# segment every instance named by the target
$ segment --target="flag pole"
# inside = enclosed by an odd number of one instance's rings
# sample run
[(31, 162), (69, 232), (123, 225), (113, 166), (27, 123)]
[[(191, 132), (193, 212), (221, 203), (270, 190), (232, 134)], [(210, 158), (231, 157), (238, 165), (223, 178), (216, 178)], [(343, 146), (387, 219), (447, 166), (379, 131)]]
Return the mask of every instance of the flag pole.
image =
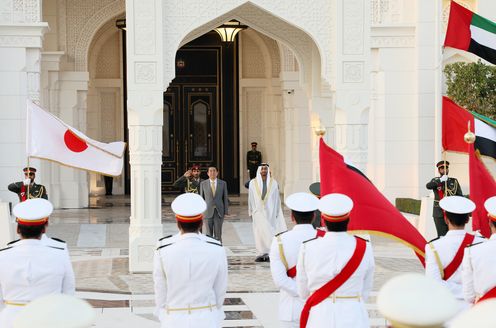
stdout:
[[(29, 180), (30, 178), (30, 174), (31, 170), (30, 165), (30, 156), (27, 156), (27, 170)], [(30, 188), (31, 180), (27, 187), (27, 192), (26, 199), (30, 199)]]
[[(444, 168), (444, 172), (446, 176), (448, 176), (446, 162), (446, 152), (447, 151), (443, 150), (443, 154)], [(448, 179), (446, 179), (445, 182), (445, 196), (448, 191), (447, 184)]]

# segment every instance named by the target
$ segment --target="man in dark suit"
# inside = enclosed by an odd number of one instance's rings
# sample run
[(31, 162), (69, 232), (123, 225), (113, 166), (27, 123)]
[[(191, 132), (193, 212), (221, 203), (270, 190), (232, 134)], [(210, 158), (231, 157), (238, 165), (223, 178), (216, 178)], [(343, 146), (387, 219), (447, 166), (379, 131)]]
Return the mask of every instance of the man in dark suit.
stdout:
[(222, 227), (224, 216), (228, 214), (228, 191), (226, 182), (217, 178), (218, 172), (217, 168), (214, 166), (210, 166), (207, 173), (210, 179), (200, 182), (200, 194), (205, 200), (207, 204), (207, 209), (205, 213), (206, 231), (206, 235), (214, 238), (222, 242)]
[(426, 184), (426, 188), (433, 191), (435, 198), (433, 208), (433, 217), (437, 232), (439, 237), (446, 235), (448, 231), (448, 227), (445, 221), (445, 214), (439, 205), (439, 201), (446, 196), (455, 196), (453, 195), (461, 196), (463, 195), (462, 190), (457, 179), (456, 178), (448, 177), (449, 169), (449, 161), (441, 161), (436, 164), (440, 177), (436, 177)]

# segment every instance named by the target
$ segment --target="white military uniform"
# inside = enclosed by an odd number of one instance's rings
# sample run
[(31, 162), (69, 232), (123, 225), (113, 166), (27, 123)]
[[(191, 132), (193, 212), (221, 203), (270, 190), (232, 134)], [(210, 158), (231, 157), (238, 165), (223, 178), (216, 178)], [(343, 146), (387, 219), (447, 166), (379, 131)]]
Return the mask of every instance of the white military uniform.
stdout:
[[(299, 320), (304, 303), (304, 300), (299, 297), (295, 278), (291, 278), (287, 273), (288, 269), (295, 267), (297, 262), (299, 250), (303, 242), (316, 237), (316, 231), (311, 224), (296, 224), (291, 230), (280, 234), (274, 237), (271, 245), (270, 254), (270, 265), (273, 281), (280, 291), (279, 300), (279, 318), (282, 327), (299, 327)], [(289, 196), (285, 202), (287, 207), (293, 210), (301, 212), (314, 212), (318, 207), (318, 198), (308, 193), (296, 193)]]
[[(494, 231), (489, 240), (483, 243), (475, 243), (465, 249), (464, 259), (462, 265), (462, 274), (463, 294), (466, 301), (470, 303), (474, 303), (487, 292), (496, 286), (496, 263), (493, 259), (496, 249), (496, 235)], [(484, 206), (493, 225), (496, 220), (496, 195), (486, 200)]]
[[(425, 271), (426, 275), (431, 277), (443, 284), (445, 284), (455, 297), (460, 302), (461, 310), (468, 308), (469, 304), (464, 301), (462, 289), (462, 267), (461, 263), (457, 270), (451, 276), (448, 280), (443, 280), (442, 275), (443, 270), (450, 264), (458, 251), (466, 234), (466, 230), (449, 230), (446, 235), (430, 242), (425, 248), (425, 258), (426, 262)], [(459, 214), (467, 214), (472, 212), (475, 208), (475, 204), (470, 200), (464, 197), (458, 196), (444, 197), (440, 202), (441, 208), (447, 212)], [(484, 241), (484, 238), (475, 235), (474, 243)]]
[[(323, 327), (342, 328), (352, 328), (370, 327), (365, 303), (372, 289), (374, 266), (374, 259), (371, 245), (367, 242), (365, 253), (361, 262), (357, 269), (348, 280), (344, 283), (328, 298), (312, 308), (308, 319), (307, 328), (319, 328)], [(303, 243), (299, 255), (297, 266), (297, 275), (296, 279), (299, 296), (305, 299), (332, 279), (339, 273), (351, 258), (356, 246), (355, 237), (345, 232), (327, 232), (324, 237), (312, 239)], [(353, 204), (349, 197), (338, 194), (330, 194), (321, 198), (319, 208), (323, 215), (341, 216), (351, 211)]]
[[(170, 237), (170, 243), (165, 239), (155, 253), (153, 274), (155, 294), (156, 310), (155, 314), (159, 317), (162, 327), (187, 328), (212, 328), (220, 327), (225, 316), (222, 308), (227, 288), (227, 258), (224, 248), (217, 242), (212, 242), (198, 233), (186, 233)], [(174, 201), (171, 206), (177, 217), (193, 217), (204, 212), (206, 205), (203, 199), (197, 194), (188, 193), (178, 196)]]
[[(16, 243), (15, 247), (7, 247), (0, 252), (0, 303), (3, 308), (0, 314), (0, 328), (11, 328), (13, 320), (24, 305), (37, 298), (45, 295), (58, 293), (75, 294), (75, 279), (71, 263), (69, 258), (62, 249), (43, 245), (39, 239), (22, 239)], [(19, 223), (29, 221), (35, 221), (49, 216), (52, 211), (52, 205), (45, 199), (31, 199), (16, 205), (13, 212)]]

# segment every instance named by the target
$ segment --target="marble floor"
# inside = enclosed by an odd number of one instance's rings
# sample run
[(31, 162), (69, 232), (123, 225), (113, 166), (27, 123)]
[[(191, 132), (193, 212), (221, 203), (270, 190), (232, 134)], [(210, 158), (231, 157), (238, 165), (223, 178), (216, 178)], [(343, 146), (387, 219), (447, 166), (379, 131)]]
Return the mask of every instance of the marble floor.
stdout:
[[(48, 235), (65, 240), (69, 247), (76, 276), (77, 295), (89, 301), (95, 308), (98, 314), (96, 328), (127, 327), (156, 328), (160, 326), (157, 319), (153, 316), (153, 284), (151, 274), (131, 274), (128, 270), (128, 229), (130, 210), (128, 198), (116, 196), (105, 198), (91, 198), (91, 206), (87, 209), (66, 209), (56, 210), (50, 219)], [(229, 271), (228, 294), (224, 308), (227, 315), (222, 327), (278, 327), (277, 316), (277, 291), (272, 281), (268, 263), (254, 263), (255, 251), (250, 219), (247, 214), (246, 198), (232, 198), (230, 217), (226, 218), (223, 228), (223, 242), (228, 254)], [(406, 272), (422, 272), (422, 267), (412, 251), (399, 243), (373, 236), (371, 240), (374, 250), (376, 265), (374, 284), (374, 291), (367, 302), (372, 327), (385, 327), (386, 323), (376, 308), (375, 297), (380, 287), (391, 277)], [(176, 233), (176, 228), (174, 218), (169, 206), (171, 198), (166, 198), (162, 210), (164, 235)], [(285, 215), (290, 226), (288, 210), (284, 209)]]

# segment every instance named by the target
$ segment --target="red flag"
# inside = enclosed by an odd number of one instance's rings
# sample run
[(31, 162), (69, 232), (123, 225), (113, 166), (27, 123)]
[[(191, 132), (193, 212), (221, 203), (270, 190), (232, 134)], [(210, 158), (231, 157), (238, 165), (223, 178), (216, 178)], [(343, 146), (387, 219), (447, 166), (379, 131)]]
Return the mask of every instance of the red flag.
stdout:
[(484, 206), (484, 202), (489, 198), (496, 195), (496, 183), (490, 172), (487, 170), (479, 156), (478, 152), (474, 151), (474, 144), (469, 144), (469, 167), (470, 189), (470, 198), (476, 205), (476, 209), (472, 214), (472, 228), (474, 231), (479, 230), (484, 237), (489, 238), (491, 234), (489, 225), (487, 212)]
[(470, 112), (459, 106), (449, 98), (443, 96), (442, 105), (442, 141), (443, 149), (447, 151), (453, 151), (465, 153), (467, 152), (467, 145), (464, 140), (464, 136), (467, 131), (467, 124), (469, 121), (473, 131), (475, 126), (474, 121), (474, 117)]
[(320, 166), (321, 188), (321, 196), (331, 193), (342, 193), (347, 195), (353, 199), (354, 206), (350, 216), (349, 231), (365, 231), (374, 234), (374, 233), (398, 240), (410, 247), (414, 250), (424, 266), (424, 252), (426, 241), (416, 228), (410, 224), (407, 220), (385, 197), (372, 183), (364, 174), (354, 167), (345, 163), (342, 155), (326, 145), (322, 138), (320, 141)]

